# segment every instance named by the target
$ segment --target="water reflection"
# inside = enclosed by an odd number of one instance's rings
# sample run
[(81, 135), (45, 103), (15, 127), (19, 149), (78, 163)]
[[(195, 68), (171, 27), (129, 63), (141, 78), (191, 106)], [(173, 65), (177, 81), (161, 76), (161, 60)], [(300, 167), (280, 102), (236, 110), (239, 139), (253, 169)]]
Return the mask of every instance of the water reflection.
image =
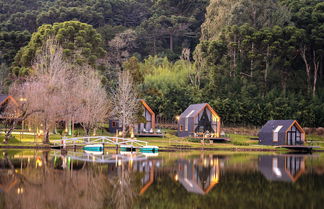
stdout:
[(189, 192), (200, 194), (207, 194), (219, 181), (220, 173), (219, 158), (215, 157), (211, 155), (206, 157), (203, 155), (199, 158), (188, 160), (182, 159), (177, 161), (177, 173), (174, 180), (178, 180), (183, 185), (185, 189)]
[[(21, 152), (17, 151), (4, 152), (0, 159), (0, 208), (17, 209), (50, 208), (63, 209), (86, 208), (101, 209), (116, 208), (120, 209), (135, 208), (212, 208), (219, 206), (223, 208), (283, 208), (307, 208), (305, 198), (312, 208), (319, 208), (324, 193), (323, 168), (323, 158), (303, 155), (269, 155), (263, 156), (247, 154), (225, 154), (221, 155), (209, 154), (194, 155), (187, 153), (161, 153), (157, 156), (149, 156), (137, 153), (102, 153), (98, 155), (93, 153), (75, 152), (62, 153), (58, 152), (43, 152), (30, 150)], [(289, 196), (292, 192), (295, 196)], [(296, 203), (295, 199), (301, 200)]]
[(295, 182), (305, 171), (305, 159), (306, 157), (302, 155), (278, 155), (274, 156), (260, 156), (259, 159), (259, 168), (262, 173), (265, 177), (267, 179), (271, 181), (278, 181)]

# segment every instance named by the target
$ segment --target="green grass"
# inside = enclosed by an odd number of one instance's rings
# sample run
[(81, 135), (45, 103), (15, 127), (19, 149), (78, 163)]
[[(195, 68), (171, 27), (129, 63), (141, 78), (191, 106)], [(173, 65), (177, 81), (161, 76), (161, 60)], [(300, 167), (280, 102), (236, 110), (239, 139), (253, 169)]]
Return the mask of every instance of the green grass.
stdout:
[[(207, 148), (246, 149), (270, 149), (278, 151), (281, 151), (281, 149), (277, 149), (272, 146), (259, 145), (257, 140), (251, 140), (251, 138), (255, 138), (255, 136), (242, 135), (236, 134), (229, 134), (227, 137), (232, 141), (221, 143), (209, 143), (209, 141), (205, 141), (205, 144), (202, 144), (200, 140), (194, 140), (196, 139), (178, 137), (175, 135), (176, 131), (172, 130), (164, 129), (165, 136), (163, 138), (151, 137), (141, 137), (136, 139), (147, 142), (151, 145), (162, 147), (187, 146), (194, 148)], [(16, 134), (9, 140), (9, 145), (26, 146), (41, 145), (43, 138), (41, 137), (36, 137), (32, 135), (24, 135)], [(309, 142), (309, 145), (321, 146), (320, 150), (324, 148), (324, 137), (311, 135), (306, 137)], [(97, 135), (113, 136), (115, 134), (107, 133), (106, 129), (99, 130), (97, 131)], [(63, 137), (58, 134), (50, 134), (50, 140), (55, 140), (60, 139)], [(79, 129), (75, 130), (79, 135), (77, 136), (83, 136), (84, 134), (83, 129)], [(0, 141), (2, 142), (4, 138), (4, 134), (0, 134)]]

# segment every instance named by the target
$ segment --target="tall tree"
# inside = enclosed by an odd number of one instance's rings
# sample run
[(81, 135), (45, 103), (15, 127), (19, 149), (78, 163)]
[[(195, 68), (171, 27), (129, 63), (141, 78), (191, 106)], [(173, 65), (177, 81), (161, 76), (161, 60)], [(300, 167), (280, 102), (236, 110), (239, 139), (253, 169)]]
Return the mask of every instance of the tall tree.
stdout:
[(133, 79), (130, 72), (128, 71), (121, 71), (119, 74), (117, 87), (115, 91), (112, 93), (113, 100), (113, 106), (114, 108), (112, 114), (117, 118), (118, 118), (122, 126), (122, 132), (124, 138), (126, 136), (126, 132), (129, 131), (136, 120), (136, 114), (138, 111), (138, 101), (136, 89), (134, 87)]

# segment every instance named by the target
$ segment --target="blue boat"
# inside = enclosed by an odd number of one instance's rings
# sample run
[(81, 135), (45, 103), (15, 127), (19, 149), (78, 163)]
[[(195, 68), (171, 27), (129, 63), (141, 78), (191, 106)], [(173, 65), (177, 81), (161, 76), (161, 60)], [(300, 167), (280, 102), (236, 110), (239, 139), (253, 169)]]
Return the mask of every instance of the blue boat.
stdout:
[(102, 144), (95, 144), (91, 145), (87, 145), (83, 147), (83, 150), (90, 151), (99, 151), (97, 152), (103, 151), (104, 148)]
[(159, 147), (157, 146), (142, 146), (144, 147), (140, 147), (140, 152), (158, 152)]

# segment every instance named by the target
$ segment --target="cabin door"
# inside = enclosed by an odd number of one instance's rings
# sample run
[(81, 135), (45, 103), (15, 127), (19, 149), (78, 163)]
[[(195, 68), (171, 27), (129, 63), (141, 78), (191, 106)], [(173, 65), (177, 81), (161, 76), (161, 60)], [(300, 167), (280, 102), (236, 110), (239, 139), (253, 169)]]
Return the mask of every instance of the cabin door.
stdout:
[(297, 136), (296, 131), (288, 131), (287, 134), (287, 140), (288, 138), (287, 144), (290, 145), (296, 145), (296, 134)]

